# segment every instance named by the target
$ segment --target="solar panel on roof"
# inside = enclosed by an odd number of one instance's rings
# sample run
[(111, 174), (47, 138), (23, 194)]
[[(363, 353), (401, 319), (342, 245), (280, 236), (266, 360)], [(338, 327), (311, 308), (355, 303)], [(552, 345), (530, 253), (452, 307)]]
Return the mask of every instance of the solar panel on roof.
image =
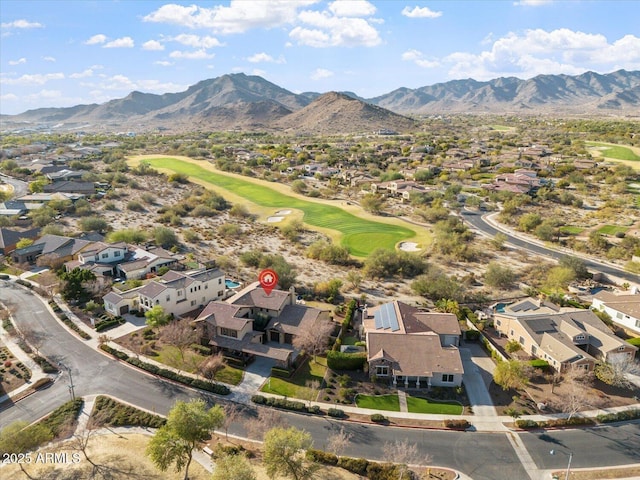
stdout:
[(398, 319), (395, 310), (394, 305), (391, 303), (382, 305), (375, 313), (374, 316), (375, 325), (377, 329), (389, 329), (392, 331), (396, 331), (400, 329)]

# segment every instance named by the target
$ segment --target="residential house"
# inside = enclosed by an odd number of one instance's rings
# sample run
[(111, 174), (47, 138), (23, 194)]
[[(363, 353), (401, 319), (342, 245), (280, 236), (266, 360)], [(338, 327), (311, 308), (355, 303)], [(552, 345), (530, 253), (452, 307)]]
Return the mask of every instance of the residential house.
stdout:
[(393, 385), (404, 384), (405, 388), (413, 387), (417, 388), (437, 386), (453, 387), (461, 385), (464, 371), (458, 347), (461, 333), (456, 315), (446, 313), (426, 312), (399, 301), (394, 301), (363, 311), (362, 332), (366, 339), (369, 370), (370, 376), (379, 380), (388, 379)]
[(16, 249), (16, 244), (22, 239), (34, 239), (38, 237), (40, 232), (40, 228), (35, 228), (23, 231), (6, 228), (0, 228), (0, 255), (7, 255)]
[(77, 179), (82, 177), (85, 172), (72, 170), (66, 168), (59, 171), (47, 173), (46, 176), (49, 179), (53, 181), (68, 181), (72, 179)]
[(110, 244), (99, 242), (94, 242), (80, 251), (75, 259), (65, 263), (66, 270), (70, 271), (76, 268), (91, 270), (97, 276), (114, 276), (116, 273), (116, 264), (124, 261), (128, 248), (126, 242), (121, 242)]
[(144, 248), (137, 246), (129, 246), (127, 254), (122, 263), (117, 264), (116, 269), (116, 276), (126, 279), (141, 279), (151, 274), (156, 274), (161, 267), (175, 268), (182, 257), (181, 257), (159, 247), (154, 247)]
[(43, 193), (54, 193), (58, 192), (63, 193), (77, 193), (85, 195), (92, 195), (96, 193), (96, 185), (92, 182), (64, 181), (57, 181), (43, 186)]
[(178, 316), (202, 307), (212, 301), (224, 298), (225, 290), (224, 274), (218, 269), (210, 269), (191, 273), (183, 273), (175, 271), (170, 271), (158, 279), (152, 281), (138, 290), (140, 309), (146, 311), (157, 305), (162, 306), (165, 312)]
[(636, 290), (631, 294), (617, 294), (604, 290), (597, 293), (593, 298), (592, 308), (605, 312), (611, 317), (613, 322), (640, 335), (640, 295)]
[(295, 291), (292, 287), (290, 291), (274, 290), (268, 295), (255, 281), (224, 302), (216, 301), (210, 302), (196, 319), (195, 324), (203, 325), (205, 338), (216, 350), (246, 362), (257, 356), (273, 359), (281, 366), (288, 367), (294, 364), (299, 352), (293, 345), (296, 336), (307, 329), (311, 329), (318, 320), (329, 318), (329, 312), (297, 304)]
[(615, 336), (601, 320), (590, 310), (557, 307), (556, 305), (532, 298), (528, 298), (502, 307), (494, 313), (494, 326), (502, 336), (518, 342), (527, 354), (547, 361), (555, 370), (562, 371), (569, 367), (580, 368), (591, 372), (598, 361), (610, 362), (619, 358), (633, 358), (637, 348)]
[(57, 259), (61, 262), (67, 262), (76, 259), (79, 252), (94, 242), (94, 238), (104, 238), (100, 236), (78, 238), (74, 238), (49, 234), (43, 236), (36, 240), (31, 246), (14, 250), (11, 255), (14, 263), (27, 263), (34, 264), (39, 257), (44, 256), (50, 256)]

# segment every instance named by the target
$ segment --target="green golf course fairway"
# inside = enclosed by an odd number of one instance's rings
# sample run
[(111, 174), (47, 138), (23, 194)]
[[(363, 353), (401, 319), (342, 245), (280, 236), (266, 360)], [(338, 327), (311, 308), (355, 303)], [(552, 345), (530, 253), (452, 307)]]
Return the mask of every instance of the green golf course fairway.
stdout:
[(145, 158), (151, 167), (171, 170), (200, 180), (230, 191), (260, 206), (278, 208), (291, 208), (298, 209), (304, 212), (303, 220), (308, 225), (335, 230), (342, 233), (341, 244), (347, 248), (352, 256), (365, 257), (378, 248), (394, 249), (398, 242), (412, 238), (416, 235), (413, 230), (400, 226), (363, 219), (332, 205), (306, 201), (283, 194), (270, 188), (230, 176), (209, 171), (195, 164), (173, 158), (159, 157), (157, 158)]

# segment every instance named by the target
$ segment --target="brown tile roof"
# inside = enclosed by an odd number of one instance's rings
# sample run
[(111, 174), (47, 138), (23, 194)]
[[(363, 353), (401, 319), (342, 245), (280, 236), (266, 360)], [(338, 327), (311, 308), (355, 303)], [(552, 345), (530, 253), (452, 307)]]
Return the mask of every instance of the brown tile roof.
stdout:
[(227, 300), (228, 303), (236, 305), (244, 305), (267, 309), (280, 311), (288, 303), (290, 303), (290, 293), (282, 290), (273, 290), (269, 296), (260, 286), (258, 282), (254, 282)]
[(243, 316), (243, 306), (236, 306), (221, 302), (216, 302), (214, 301), (209, 303), (196, 319), (196, 322), (206, 321), (206, 322), (218, 327), (228, 328), (239, 331), (243, 329), (247, 323), (254, 321)]
[(399, 334), (392, 334), (372, 332), (367, 334), (368, 361), (378, 358), (384, 358), (391, 361), (394, 372), (399, 375), (410, 376), (432, 376), (434, 372), (454, 374), (464, 372), (459, 351), (456, 347), (441, 347), (438, 335), (432, 334), (421, 335)]
[(267, 330), (273, 329), (281, 332), (295, 335), (305, 328), (312, 328), (313, 324), (322, 312), (321, 310), (315, 308), (298, 305), (286, 305), (280, 315), (276, 318), (272, 318), (267, 326)]

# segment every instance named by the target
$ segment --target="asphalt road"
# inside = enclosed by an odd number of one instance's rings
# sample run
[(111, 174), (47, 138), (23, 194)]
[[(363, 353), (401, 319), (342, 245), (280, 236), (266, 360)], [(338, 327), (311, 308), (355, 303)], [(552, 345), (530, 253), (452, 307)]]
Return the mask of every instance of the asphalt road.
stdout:
[[(535, 254), (551, 258), (557, 260), (569, 253), (560, 252), (529, 242), (521, 238), (503, 232), (507, 237), (507, 242), (517, 247)], [(640, 281), (640, 276), (610, 265), (596, 262), (586, 258), (581, 257), (590, 271), (597, 271), (636, 283)], [(486, 222), (482, 213), (468, 210), (462, 210), (461, 215), (463, 220), (476, 229), (492, 237), (501, 232)], [(576, 256), (580, 256), (577, 252), (572, 254)]]
[[(10, 287), (2, 286), (0, 290), (0, 301), (17, 307), (14, 316), (16, 324), (46, 333), (48, 337), (40, 349), (43, 354), (55, 361), (61, 362), (71, 369), (76, 396), (101, 393), (112, 395), (132, 404), (163, 414), (167, 413), (175, 401), (199, 397), (224, 403), (224, 399), (205, 394), (146, 375), (94, 350), (61, 326), (52, 316), (39, 298), (16, 286)], [(477, 480), (524, 479), (528, 477), (504, 433), (455, 432), (419, 429), (406, 429), (338, 421), (320, 417), (282, 413), (286, 423), (311, 432), (318, 449), (323, 447), (332, 431), (342, 426), (353, 435), (351, 443), (344, 453), (356, 457), (385, 460), (384, 445), (402, 438), (416, 444), (422, 459), (432, 458), (430, 463), (456, 469)], [(586, 430), (578, 430), (554, 433), (553, 440), (541, 439), (534, 434), (520, 434), (539, 468), (562, 468), (562, 458), (549, 456), (548, 450), (560, 445), (575, 451), (590, 451), (589, 455), (575, 455), (574, 467), (603, 466), (640, 462), (638, 450), (629, 448), (640, 442), (640, 423)], [(38, 392), (0, 411), (0, 428), (16, 420), (33, 421), (45, 415), (70, 398), (68, 373), (62, 373), (52, 387)], [(228, 433), (244, 435), (242, 421), (231, 427)], [(255, 415), (255, 409), (247, 407), (245, 415)]]
[(20, 197), (28, 193), (28, 183), (16, 179), (5, 175), (1, 175), (1, 179), (6, 183), (12, 185), (14, 189), (12, 196), (14, 198)]

